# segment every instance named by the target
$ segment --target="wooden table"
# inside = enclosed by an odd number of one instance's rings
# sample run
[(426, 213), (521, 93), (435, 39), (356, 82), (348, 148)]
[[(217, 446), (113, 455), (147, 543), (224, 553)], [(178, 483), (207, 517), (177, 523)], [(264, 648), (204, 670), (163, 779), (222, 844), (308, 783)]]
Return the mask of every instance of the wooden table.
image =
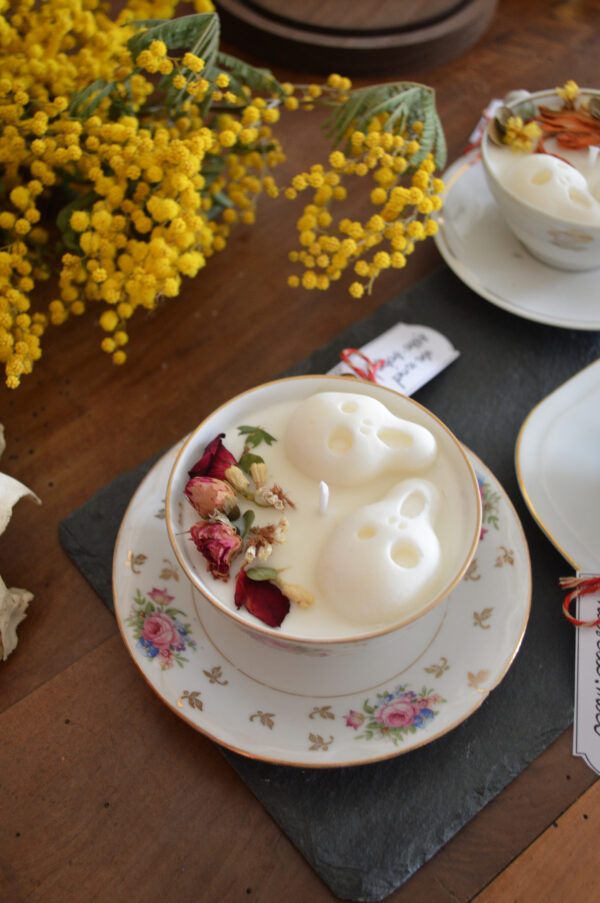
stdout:
[[(114, 619), (58, 545), (57, 527), (66, 515), (112, 479), (181, 437), (217, 404), (250, 385), (270, 379), (442, 263), (433, 241), (421, 246), (407, 269), (381, 278), (372, 297), (356, 302), (338, 282), (326, 293), (304, 293), (286, 287), (287, 251), (293, 244), (297, 210), (284, 198), (265, 202), (257, 225), (240, 229), (226, 249), (164, 309), (134, 327), (128, 365), (116, 369), (97, 348), (99, 337), (89, 323), (75, 320), (46, 334), (43, 359), (15, 393), (0, 389), (0, 420), (5, 424), (7, 445), (1, 468), (33, 488), (43, 500), (43, 508), (21, 501), (0, 544), (0, 572), (9, 585), (24, 586), (35, 593), (15, 654), (0, 666), (0, 898), (4, 901), (239, 901), (246, 899), (274, 903), (284, 899), (324, 901), (335, 899), (211, 743), (174, 716), (143, 682), (124, 647)], [(390, 899), (397, 903), (575, 901), (583, 903), (600, 898), (596, 845), (600, 808), (600, 786), (583, 761), (572, 757), (570, 729)], [(449, 161), (457, 156), (486, 101), (513, 88), (543, 89), (573, 78), (583, 87), (596, 84), (600, 51), (600, 2), (596, 1), (501, 0), (495, 19), (482, 40), (461, 58), (438, 68), (394, 73), (435, 86), (449, 145)], [(292, 116), (280, 132), (289, 154), (280, 179), (327, 154), (317, 115), (304, 115), (300, 129)], [(305, 75), (277, 70), (279, 77), (306, 81)], [(358, 202), (357, 217), (370, 205)]]

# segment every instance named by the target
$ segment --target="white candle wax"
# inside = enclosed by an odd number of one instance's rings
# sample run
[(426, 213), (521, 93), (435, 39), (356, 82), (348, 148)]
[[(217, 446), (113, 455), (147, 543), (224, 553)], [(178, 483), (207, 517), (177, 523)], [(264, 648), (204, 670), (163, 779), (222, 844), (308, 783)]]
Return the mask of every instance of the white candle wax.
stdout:
[[(381, 501), (408, 474), (401, 469), (385, 471), (355, 485), (331, 486), (325, 517), (321, 510), (323, 479), (306, 475), (290, 458), (286, 450), (285, 432), (293, 420), (300, 404), (296, 401), (285, 401), (268, 406), (248, 410), (238, 422), (261, 427), (278, 440), (271, 445), (262, 444), (252, 451), (263, 457), (268, 469), (267, 486), (278, 484), (297, 507), (280, 512), (273, 508), (263, 508), (241, 499), (239, 508), (255, 510), (255, 526), (277, 523), (283, 515), (289, 522), (286, 542), (275, 545), (266, 565), (283, 571), (282, 576), (286, 582), (300, 585), (314, 594), (314, 604), (306, 609), (292, 604), (281, 628), (285, 634), (322, 639), (342, 635), (350, 637), (387, 626), (391, 620), (377, 610), (359, 621), (345, 606), (343, 597), (332, 604), (329, 591), (325, 592), (318, 579), (318, 563), (323, 551), (339, 526), (360, 509)], [(465, 519), (465, 501), (453, 470), (444, 455), (439, 454), (417, 474), (431, 483), (439, 497), (435, 529), (440, 548), (439, 567), (427, 586), (427, 597), (433, 597), (445, 585), (449, 563), (455, 561), (460, 543), (460, 523)], [(210, 589), (224, 604), (235, 610), (233, 598), (236, 574), (243, 563), (241, 555), (233, 560), (228, 583), (214, 579), (204, 571), (204, 563), (199, 552), (197, 570)], [(238, 459), (243, 447), (243, 437), (238, 435), (237, 422), (227, 429), (223, 443)], [(379, 599), (386, 590), (386, 583), (373, 574), (372, 596)], [(402, 614), (417, 612), (424, 599), (416, 594), (413, 600), (408, 599)], [(336, 552), (339, 567), (343, 569), (348, 560), (343, 552)], [(237, 613), (255, 623), (259, 623), (242, 608)]]
[(408, 473), (425, 469), (433, 462), (436, 454), (436, 442), (429, 430), (414, 423), (395, 416), (380, 401), (365, 395), (334, 392), (321, 392), (309, 397), (295, 408), (286, 425), (284, 441), (288, 458), (303, 472), (314, 479), (322, 478), (334, 486), (355, 487), (383, 473)]
[(427, 600), (429, 588), (441, 565), (441, 550), (435, 527), (439, 504), (439, 493), (431, 481), (415, 478), (400, 481), (380, 500), (359, 508), (340, 520), (328, 538), (317, 560), (317, 584), (327, 604), (341, 615), (368, 627), (374, 622), (392, 622), (414, 612), (415, 608)]
[(325, 514), (327, 510), (329, 499), (329, 487), (325, 481), (320, 481), (319, 486), (319, 511), (321, 514)]
[(560, 147), (553, 138), (544, 142), (548, 153), (542, 154), (516, 152), (509, 147), (496, 147), (489, 143), (487, 151), (490, 164), (498, 180), (510, 191), (522, 200), (547, 213), (568, 220), (591, 226), (600, 225), (600, 169), (596, 156), (589, 153), (587, 149), (574, 151)]

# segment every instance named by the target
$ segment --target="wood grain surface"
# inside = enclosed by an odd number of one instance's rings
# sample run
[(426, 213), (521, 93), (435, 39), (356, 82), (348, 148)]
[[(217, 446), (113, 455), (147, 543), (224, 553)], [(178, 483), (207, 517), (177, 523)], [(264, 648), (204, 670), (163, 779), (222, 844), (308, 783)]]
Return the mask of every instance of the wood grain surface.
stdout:
[(216, 4), (222, 19), (224, 35), (246, 49), (256, 49), (269, 65), (293, 66), (299, 69), (328, 73), (343, 69), (347, 75), (393, 74), (402, 66), (420, 69), (455, 58), (471, 47), (487, 28), (495, 11), (497, 0), (409, 0), (370, 0), (369, 4), (350, 0), (309, 0), (299, 5), (282, 0), (218, 0)]
[[(9, 586), (25, 586), (36, 595), (20, 630), (19, 648), (0, 668), (0, 899), (5, 903), (87, 903), (259, 901), (327, 901), (335, 899), (210, 742), (175, 717), (144, 684), (122, 643), (114, 619), (60, 548), (57, 533), (59, 521), (101, 487), (182, 436), (217, 405), (250, 385), (272, 378), (443, 263), (432, 241), (419, 248), (407, 269), (380, 277), (374, 295), (353, 301), (339, 282), (326, 293), (300, 293), (285, 285), (298, 208), (284, 198), (264, 202), (256, 225), (239, 229), (226, 249), (173, 302), (133, 326), (129, 362), (116, 369), (99, 350), (100, 334), (90, 321), (76, 320), (46, 333), (42, 360), (16, 393), (0, 388), (0, 420), (5, 425), (7, 445), (1, 468), (36, 490), (44, 505), (20, 501), (0, 545), (0, 572)], [(569, 730), (529, 767), (389, 900), (393, 903), (537, 903), (589, 903), (600, 898), (595, 849), (600, 801), (596, 775), (572, 755)], [(485, 37), (457, 60), (421, 71), (417, 79), (435, 87), (448, 140), (450, 161), (458, 155), (486, 102), (515, 88), (542, 89), (574, 79), (583, 86), (597, 86), (600, 45), (600, 0), (501, 0)], [(318, 113), (286, 118), (279, 132), (289, 155), (279, 174), (280, 181), (328, 154)], [(367, 198), (355, 200), (355, 218), (365, 217), (370, 205)], [(276, 68), (279, 77), (306, 81), (306, 74)], [(226, 48), (265, 66), (267, 61), (230, 46)], [(413, 79), (413, 71), (400, 66), (393, 78)]]

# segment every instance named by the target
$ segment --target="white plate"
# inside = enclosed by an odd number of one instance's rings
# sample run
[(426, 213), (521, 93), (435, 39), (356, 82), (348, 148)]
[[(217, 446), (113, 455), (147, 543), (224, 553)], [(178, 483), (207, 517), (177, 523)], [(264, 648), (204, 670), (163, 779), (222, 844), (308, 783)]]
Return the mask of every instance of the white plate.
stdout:
[[(531, 575), (528, 549), (520, 523), (503, 489), (480, 461), (471, 458), (480, 478), (484, 503), (482, 538), (467, 574), (449, 598), (446, 613), (438, 633), (423, 655), (381, 685), (330, 696), (325, 685), (319, 697), (302, 692), (302, 675), (305, 668), (318, 669), (322, 658), (288, 653), (290, 673), (298, 675), (294, 692), (279, 690), (273, 683), (268, 648), (229, 624), (227, 634), (215, 638), (213, 609), (191, 586), (176, 563), (167, 537), (164, 504), (168, 476), (178, 449), (172, 449), (153, 467), (134, 495), (123, 520), (116, 543), (113, 567), (113, 592), (119, 628), (130, 655), (154, 691), (181, 718), (222, 745), (250, 757), (291, 765), (319, 767), (366, 763), (398, 755), (429, 742), (455, 727), (475, 711), (506, 673), (520, 645), (528, 619), (531, 593)], [(251, 643), (264, 660), (264, 680), (260, 683), (235, 666), (239, 644)]]
[(549, 395), (532, 410), (521, 427), (516, 444), (516, 471), (521, 491), (533, 515), (550, 539), (575, 570), (600, 573), (600, 359), (581, 371)]
[(439, 229), (435, 237), (437, 247), (447, 264), (463, 282), (488, 301), (523, 318), (560, 327), (588, 330), (600, 330), (600, 294), (598, 290), (598, 271), (568, 272), (550, 267), (533, 258), (504, 223), (488, 187), (479, 155), (475, 152), (456, 161), (445, 173), (444, 205), (438, 217)]

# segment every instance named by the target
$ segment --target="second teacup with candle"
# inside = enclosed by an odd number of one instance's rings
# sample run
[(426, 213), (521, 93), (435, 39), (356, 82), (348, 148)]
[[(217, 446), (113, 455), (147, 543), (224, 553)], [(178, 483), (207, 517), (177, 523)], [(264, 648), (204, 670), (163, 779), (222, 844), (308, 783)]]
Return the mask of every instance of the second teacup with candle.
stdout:
[[(475, 473), (461, 444), (436, 417), (414, 401), (381, 386), (343, 377), (310, 376), (278, 380), (249, 390), (216, 410), (191, 434), (180, 451), (170, 477), (167, 496), (167, 524), (175, 555), (198, 593), (198, 614), (218, 648), (234, 644), (236, 665), (259, 679), (279, 669), (278, 683), (293, 691), (297, 684), (297, 672), (288, 677), (290, 652), (312, 657), (303, 679), (304, 688), (318, 689), (327, 671), (328, 686), (343, 692), (359, 658), (359, 684), (378, 683), (412, 663), (430, 644), (443, 622), (447, 597), (463, 576), (473, 556), (481, 530), (481, 498)], [(200, 517), (184, 493), (199, 462), (207, 463), (206, 449), (216, 442), (224, 454), (216, 472), (235, 486), (237, 506), (227, 516), (214, 512), (214, 546), (195, 542), (197, 522), (210, 523), (212, 518)], [(276, 628), (253, 614), (243, 602), (248, 575), (253, 575), (252, 593), (289, 593), (289, 610)], [(230, 527), (240, 534), (237, 553), (219, 576), (219, 537), (230, 536)], [(231, 461), (240, 462), (247, 473), (227, 469)]]
[(577, 109), (564, 111), (565, 123), (570, 122), (569, 117), (582, 111), (596, 124), (596, 136), (586, 137), (585, 126), (572, 121), (573, 130), (582, 129), (584, 134), (565, 139), (569, 146), (563, 146), (551, 131), (533, 139), (531, 150), (515, 150), (503, 142), (503, 128), (511, 115), (526, 124), (544, 109), (557, 114), (563, 109), (564, 102), (555, 91), (542, 91), (530, 94), (526, 91), (515, 92), (513, 97), (509, 96), (501, 112), (486, 128), (481, 145), (482, 160), (487, 183), (505, 222), (530, 253), (547, 265), (564, 270), (583, 271), (600, 267), (600, 123), (600, 91), (585, 88), (572, 103)]

